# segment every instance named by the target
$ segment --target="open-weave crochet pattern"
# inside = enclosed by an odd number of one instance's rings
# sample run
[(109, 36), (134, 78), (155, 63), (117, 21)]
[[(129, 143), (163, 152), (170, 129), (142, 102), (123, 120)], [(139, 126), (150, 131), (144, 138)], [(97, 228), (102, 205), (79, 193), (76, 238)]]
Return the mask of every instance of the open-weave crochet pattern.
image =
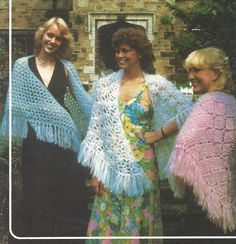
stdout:
[(175, 196), (180, 197), (184, 196), (186, 186), (192, 186), (194, 194), (202, 208), (207, 211), (210, 220), (222, 228), (224, 232), (235, 230), (236, 226), (236, 101), (233, 96), (227, 95), (222, 92), (212, 92), (201, 96), (194, 106), (192, 111), (181, 131), (179, 135), (167, 168), (170, 173), (170, 185), (174, 192)]
[[(26, 138), (28, 131), (28, 123), (34, 128), (37, 138), (43, 141), (56, 144), (64, 148), (71, 149), (78, 153), (81, 141), (78, 128), (84, 123), (84, 117), (88, 118), (91, 112), (92, 100), (90, 96), (85, 91), (80, 81), (74, 65), (66, 60), (61, 60), (68, 72), (70, 85), (73, 92), (73, 96), (79, 105), (77, 109), (77, 113), (84, 114), (81, 121), (76, 121), (82, 124), (76, 125), (70, 114), (58, 103), (44, 85), (34, 74), (30, 69), (28, 63), (29, 56), (17, 60), (13, 68), (12, 77), (12, 107), (12, 136), (18, 138)], [(9, 96), (7, 96), (5, 110), (0, 133), (3, 135), (8, 136), (9, 126)], [(65, 104), (72, 104), (71, 100)]]
[[(95, 91), (95, 101), (93, 107), (87, 135), (82, 143), (79, 160), (84, 165), (90, 167), (93, 174), (107, 187), (113, 192), (133, 196), (142, 195), (144, 191), (152, 188), (152, 183), (146, 175), (142, 168), (133, 156), (121, 122), (118, 101), (120, 82), (124, 72), (121, 70), (97, 81)], [(153, 104), (155, 125), (157, 129), (174, 119), (176, 119), (180, 128), (190, 110), (192, 105), (191, 101), (177, 90), (172, 83), (168, 81), (164, 78), (158, 75), (152, 75), (144, 74), (145, 80), (147, 82), (151, 100)], [(158, 160), (168, 161), (169, 157), (174, 141), (175, 135), (167, 139), (159, 147), (157, 144), (158, 152)]]

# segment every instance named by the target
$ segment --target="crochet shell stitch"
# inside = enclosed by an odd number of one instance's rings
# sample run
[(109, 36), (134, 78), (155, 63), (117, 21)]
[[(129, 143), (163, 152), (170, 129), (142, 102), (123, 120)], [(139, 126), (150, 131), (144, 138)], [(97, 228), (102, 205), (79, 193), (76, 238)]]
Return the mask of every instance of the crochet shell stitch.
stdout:
[(188, 118), (179, 135), (168, 165), (167, 169), (170, 173), (169, 178), (170, 184), (175, 196), (180, 198), (184, 196), (186, 186), (191, 186), (194, 194), (198, 202), (207, 213), (210, 220), (221, 228), (224, 232), (236, 230), (236, 101), (233, 96), (227, 95), (221, 92), (213, 92), (201, 96), (195, 105), (192, 112)]
[[(124, 194), (132, 197), (133, 196), (141, 195), (153, 187), (151, 182), (144, 172), (142, 168), (132, 155), (129, 143), (126, 138), (120, 118), (118, 101), (120, 82), (124, 72), (121, 70), (99, 80), (96, 85), (95, 94), (95, 101), (93, 107), (87, 135), (81, 145), (79, 160), (83, 165), (91, 168), (91, 172), (111, 191), (117, 194)], [(147, 83), (155, 114), (154, 119), (159, 121), (155, 123), (156, 129), (174, 119), (178, 121), (179, 127), (183, 117), (187, 117), (187, 115), (191, 109), (192, 105), (191, 101), (182, 94), (168, 81), (164, 78), (158, 75), (153, 75), (143, 74)], [(174, 143), (175, 135), (165, 140), (168, 142), (160, 146), (161, 149), (166, 145), (168, 149), (163, 150), (163, 155), (160, 151), (159, 157), (168, 161), (168, 157)], [(163, 102), (166, 106), (162, 105)], [(172, 108), (167, 107), (172, 106)]]

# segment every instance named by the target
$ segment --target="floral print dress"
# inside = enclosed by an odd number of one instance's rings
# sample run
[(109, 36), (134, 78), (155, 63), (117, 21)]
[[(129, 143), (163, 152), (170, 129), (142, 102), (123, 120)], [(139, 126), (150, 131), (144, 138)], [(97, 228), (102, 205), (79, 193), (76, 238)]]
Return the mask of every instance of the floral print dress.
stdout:
[[(151, 101), (152, 100), (146, 99), (142, 96), (145, 89), (147, 89), (147, 85), (145, 82), (138, 95), (133, 99), (126, 103), (119, 101), (119, 107), (121, 119), (126, 136), (129, 142), (134, 156), (142, 167), (146, 174), (152, 181), (154, 186), (154, 190), (150, 192), (146, 192), (143, 196), (131, 197), (120, 195), (116, 195), (105, 189), (101, 197), (95, 196), (87, 233), (88, 236), (158, 236), (162, 235), (162, 225), (160, 213), (160, 198), (158, 174), (154, 150), (153, 146), (145, 143), (144, 134), (146, 131), (150, 131), (153, 112)], [(105, 240), (101, 243), (111, 243), (111, 240)], [(131, 243), (139, 243), (139, 240), (133, 240)], [(126, 242), (120, 241), (119, 243), (129, 243), (126, 239)], [(114, 243), (118, 244), (117, 240), (113, 240)]]

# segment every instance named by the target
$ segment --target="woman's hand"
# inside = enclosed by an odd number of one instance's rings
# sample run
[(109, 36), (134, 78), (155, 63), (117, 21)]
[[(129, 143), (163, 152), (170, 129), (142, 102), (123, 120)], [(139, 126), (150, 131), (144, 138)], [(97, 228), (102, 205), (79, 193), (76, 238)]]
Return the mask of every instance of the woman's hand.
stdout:
[(101, 197), (104, 189), (104, 187), (103, 187), (101, 182), (94, 176), (93, 176), (91, 180), (91, 186), (96, 193), (97, 193), (99, 197)]
[(166, 124), (164, 128), (163, 126), (160, 130), (151, 132), (147, 132), (144, 134), (144, 138), (146, 142), (146, 143), (151, 144), (159, 141), (164, 138), (166, 138), (174, 133), (178, 131), (178, 128), (176, 120), (175, 119), (172, 121), (167, 125)]
[(146, 142), (146, 143), (151, 144), (152, 144), (162, 139), (163, 137), (161, 131), (154, 131), (152, 132), (147, 132), (144, 134), (144, 138)]

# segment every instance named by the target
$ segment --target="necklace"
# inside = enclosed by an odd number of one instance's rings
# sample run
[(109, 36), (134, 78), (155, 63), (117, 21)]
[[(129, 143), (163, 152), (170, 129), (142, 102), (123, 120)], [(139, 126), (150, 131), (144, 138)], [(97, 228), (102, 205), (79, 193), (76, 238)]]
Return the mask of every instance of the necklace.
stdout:
[(55, 60), (43, 59), (37, 56), (36, 58), (36, 62), (39, 66), (44, 67), (50, 65), (48, 66), (53, 66), (55, 62)]

